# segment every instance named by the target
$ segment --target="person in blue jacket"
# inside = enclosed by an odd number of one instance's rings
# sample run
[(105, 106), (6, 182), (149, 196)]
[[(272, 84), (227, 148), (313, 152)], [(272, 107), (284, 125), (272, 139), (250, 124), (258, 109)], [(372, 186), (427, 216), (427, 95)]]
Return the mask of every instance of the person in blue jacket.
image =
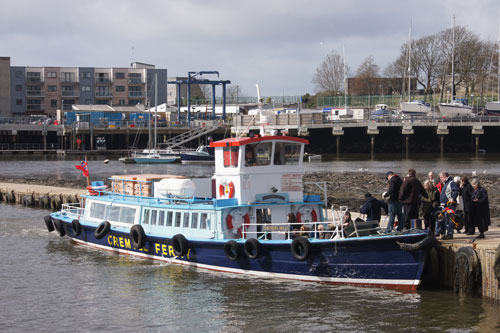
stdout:
[[(445, 171), (441, 171), (439, 175), (440, 181), (444, 184), (440, 196), (440, 204), (446, 206), (451, 209), (455, 211), (457, 207), (457, 200), (459, 189), (457, 184), (449, 174), (449, 173)], [(436, 235), (441, 235), (443, 239), (453, 239), (453, 231), (454, 227), (453, 223), (450, 218), (449, 214), (445, 214), (445, 218), (446, 236), (441, 224), (437, 224)]]

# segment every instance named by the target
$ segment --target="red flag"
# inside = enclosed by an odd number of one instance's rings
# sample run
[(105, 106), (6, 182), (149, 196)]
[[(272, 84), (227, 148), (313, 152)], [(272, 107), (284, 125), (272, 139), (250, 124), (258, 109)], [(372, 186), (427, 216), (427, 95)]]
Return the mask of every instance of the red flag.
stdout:
[(82, 171), (84, 177), (89, 177), (89, 171), (86, 157), (85, 160), (80, 163), (82, 164), (78, 165), (75, 165), (75, 168)]

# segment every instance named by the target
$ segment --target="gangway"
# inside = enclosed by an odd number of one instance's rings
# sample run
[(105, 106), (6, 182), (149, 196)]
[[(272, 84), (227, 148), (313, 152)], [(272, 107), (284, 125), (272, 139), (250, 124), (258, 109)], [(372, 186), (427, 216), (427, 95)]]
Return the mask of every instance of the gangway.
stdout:
[(171, 149), (181, 146), (186, 143), (192, 140), (212, 132), (216, 130), (220, 126), (218, 126), (217, 122), (213, 122), (210, 126), (198, 128), (195, 128), (186, 132), (180, 134), (171, 138), (165, 142), (161, 144), (162, 148)]

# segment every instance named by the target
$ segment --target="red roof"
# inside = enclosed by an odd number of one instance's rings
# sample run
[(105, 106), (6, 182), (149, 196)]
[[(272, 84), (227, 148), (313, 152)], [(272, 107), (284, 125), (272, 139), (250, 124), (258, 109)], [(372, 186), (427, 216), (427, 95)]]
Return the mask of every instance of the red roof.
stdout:
[(255, 137), (229, 138), (211, 143), (209, 147), (214, 147), (237, 146), (241, 146), (257, 142), (268, 141), (278, 140), (283, 141), (289, 141), (307, 144), (310, 142), (308, 140), (296, 137), (286, 136), (257, 136)]

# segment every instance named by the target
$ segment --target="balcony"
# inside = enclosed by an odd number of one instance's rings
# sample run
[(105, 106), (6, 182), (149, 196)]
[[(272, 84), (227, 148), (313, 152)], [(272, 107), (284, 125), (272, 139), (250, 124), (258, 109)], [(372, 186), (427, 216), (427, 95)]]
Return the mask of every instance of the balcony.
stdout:
[(64, 97), (79, 97), (79, 90), (63, 90), (65, 91), (61, 91), (61, 96)]
[(108, 85), (112, 83), (112, 82), (111, 78), (107, 77), (96, 77), (95, 80), (95, 84), (103, 84)]
[(138, 98), (136, 97), (142, 98), (146, 96), (144, 95), (146, 95), (144, 91), (129, 91), (129, 92), (128, 96), (130, 97), (134, 97)]
[(143, 78), (129, 78), (128, 81), (129, 84), (145, 84), (145, 82), (141, 79)]
[(41, 104), (27, 104), (26, 107), (27, 111), (43, 111), (44, 109), (43, 105)]
[(112, 92), (108, 91), (96, 91), (95, 93), (95, 97), (98, 98), (111, 98), (113, 96)]
[(44, 82), (43, 78), (42, 78), (39, 76), (26, 76), (26, 81), (29, 83), (42, 83)]
[(74, 84), (79, 83), (79, 80), (77, 78), (71, 77), (61, 77), (60, 81), (61, 83), (70, 84)]
[(27, 90), (26, 92), (26, 96), (29, 97), (44, 97), (45, 95), (44, 91), (40, 90)]

